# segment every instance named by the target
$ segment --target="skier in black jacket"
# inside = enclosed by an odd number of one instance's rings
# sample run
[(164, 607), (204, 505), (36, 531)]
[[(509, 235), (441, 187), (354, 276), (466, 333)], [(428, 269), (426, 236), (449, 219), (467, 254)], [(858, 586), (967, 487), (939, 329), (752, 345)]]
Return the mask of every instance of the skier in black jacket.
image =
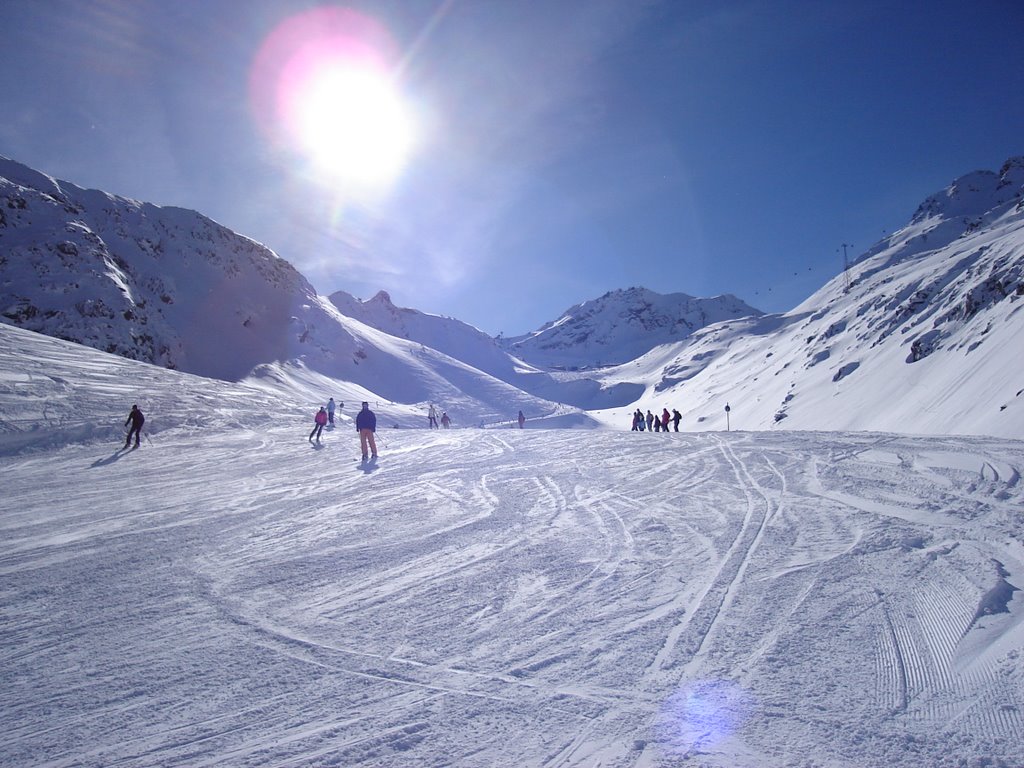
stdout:
[(129, 447), (133, 433), (135, 438), (135, 446), (137, 449), (140, 445), (141, 430), (145, 421), (145, 417), (137, 405), (133, 405), (130, 413), (125, 423), (126, 428), (131, 423), (131, 428), (127, 435), (124, 449), (130, 448)]

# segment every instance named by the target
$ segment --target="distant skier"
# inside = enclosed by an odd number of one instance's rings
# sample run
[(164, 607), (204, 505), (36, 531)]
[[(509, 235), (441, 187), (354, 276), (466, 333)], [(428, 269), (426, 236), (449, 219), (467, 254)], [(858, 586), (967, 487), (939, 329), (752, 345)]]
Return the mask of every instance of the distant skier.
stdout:
[(320, 442), (322, 431), (328, 420), (328, 415), (326, 410), (322, 405), (314, 418), (314, 427), (308, 438), (311, 443), (315, 435), (317, 442)]
[(636, 412), (637, 423), (637, 427), (640, 432), (645, 431), (646, 423), (644, 416), (642, 411), (638, 408)]
[(518, 414), (518, 419), (519, 429), (523, 429), (526, 418), (521, 410), (520, 410)]
[(663, 412), (661, 418), (663, 431), (668, 432), (669, 430), (669, 424), (671, 417), (667, 408), (663, 408)]
[(639, 423), (642, 421), (642, 416), (639, 410), (633, 412), (632, 417), (631, 431), (640, 431)]
[(648, 431), (653, 431), (653, 426), (655, 417), (649, 409), (646, 415), (646, 419), (647, 427)]
[(428, 410), (428, 424), (429, 428), (434, 429), (438, 429), (437, 413), (435, 407), (433, 403), (431, 403)]
[(450, 428), (451, 420), (447, 413), (443, 411), (440, 421), (444, 429)]
[(128, 431), (124, 448), (128, 449), (133, 435), (135, 438), (134, 448), (140, 447), (140, 442), (141, 430), (145, 421), (145, 417), (137, 405), (133, 405), (124, 425), (127, 428), (131, 424), (130, 430)]
[(676, 409), (673, 409), (673, 417), (672, 419), (674, 427), (674, 431), (677, 432), (679, 431), (678, 427), (680, 421), (682, 417), (680, 412)]
[(336, 406), (335, 402), (332, 397), (328, 400), (327, 409), (328, 423), (333, 426), (335, 422), (335, 416)]
[(360, 437), (360, 444), (363, 462), (367, 460), (368, 450), (372, 451), (372, 458), (377, 458), (377, 449), (375, 441), (376, 417), (373, 411), (370, 410), (368, 402), (364, 401), (362, 404), (362, 409), (357, 416), (356, 421), (356, 428)]

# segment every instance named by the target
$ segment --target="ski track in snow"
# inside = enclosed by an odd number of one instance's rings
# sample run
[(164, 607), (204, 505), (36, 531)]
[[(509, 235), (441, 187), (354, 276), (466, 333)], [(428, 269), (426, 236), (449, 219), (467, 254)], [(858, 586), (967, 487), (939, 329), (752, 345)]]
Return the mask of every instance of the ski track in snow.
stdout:
[(0, 670), (3, 674), (0, 757), (2, 766), (392, 766), (959, 766), (983, 757), (1005, 766), (1024, 764), (1024, 677), (1019, 664), (1024, 641), (1020, 592), (1002, 613), (978, 614), (1002, 569), (1009, 584), (1024, 588), (1022, 445), (1008, 440), (821, 433), (646, 434), (578, 431), (381, 430), (381, 460), (373, 472), (360, 465), (354, 430), (327, 430), (319, 451), (307, 443), (308, 425), (270, 421), (258, 430), (246, 416), (226, 411), (211, 422), (178, 422), (135, 451), (118, 453), (96, 442), (1, 458), (5, 489), (0, 515)]

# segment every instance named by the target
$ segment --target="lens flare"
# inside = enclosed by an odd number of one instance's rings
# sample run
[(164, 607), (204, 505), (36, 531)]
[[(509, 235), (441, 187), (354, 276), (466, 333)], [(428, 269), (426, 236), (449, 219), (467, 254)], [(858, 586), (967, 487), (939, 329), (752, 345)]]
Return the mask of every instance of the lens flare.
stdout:
[(658, 738), (667, 748), (676, 753), (701, 752), (712, 748), (734, 735), (749, 716), (753, 707), (752, 696), (735, 682), (720, 680), (716, 681), (693, 681), (673, 694), (662, 707), (658, 722)]
[(307, 171), (329, 182), (355, 188), (385, 187), (403, 168), (415, 143), (414, 120), (395, 76), (399, 59), (395, 46), (386, 30), (372, 18), (351, 9), (323, 6), (294, 16), (281, 23), (268, 35), (254, 61), (250, 76), (250, 99), (255, 116), (266, 138), (288, 154), (304, 161)]

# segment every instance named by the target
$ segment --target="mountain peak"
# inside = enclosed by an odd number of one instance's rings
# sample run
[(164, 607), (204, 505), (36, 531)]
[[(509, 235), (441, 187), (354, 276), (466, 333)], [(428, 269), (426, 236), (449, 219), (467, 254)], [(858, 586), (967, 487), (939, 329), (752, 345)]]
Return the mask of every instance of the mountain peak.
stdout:
[(1024, 156), (1016, 156), (1007, 160), (998, 172), (983, 170), (974, 171), (957, 178), (945, 189), (930, 196), (919, 206), (912, 219), (912, 223), (919, 223), (931, 218), (947, 219), (981, 217), (1011, 201), (1020, 200), (1024, 195)]
[(532, 364), (542, 367), (586, 368), (620, 364), (639, 357), (659, 345), (683, 340), (696, 330), (714, 322), (763, 313), (731, 295), (708, 298), (696, 298), (684, 293), (661, 294), (641, 286), (609, 291), (597, 299), (586, 301), (569, 308), (556, 320), (529, 334), (507, 339), (503, 342), (511, 353)]
[(370, 302), (382, 305), (387, 308), (394, 308), (394, 305), (389, 294), (386, 290), (379, 290), (372, 298)]

